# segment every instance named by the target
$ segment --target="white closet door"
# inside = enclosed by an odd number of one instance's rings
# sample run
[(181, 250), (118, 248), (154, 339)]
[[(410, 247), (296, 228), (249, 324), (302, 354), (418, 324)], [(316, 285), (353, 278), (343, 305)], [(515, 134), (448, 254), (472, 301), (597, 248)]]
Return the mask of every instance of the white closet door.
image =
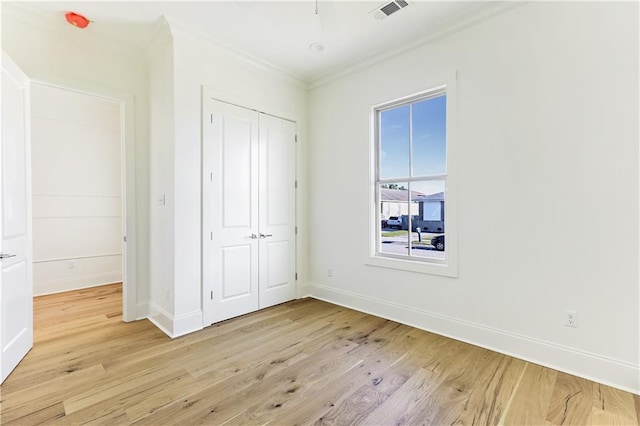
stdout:
[(296, 295), (295, 268), (295, 221), (295, 151), (296, 123), (260, 113), (259, 129), (260, 137), (260, 191), (259, 200), (260, 212), (259, 227), (260, 237), (259, 264), (260, 309), (294, 299)]
[(28, 113), (28, 79), (3, 51), (2, 56), (2, 90), (0, 186), (2, 190), (2, 196), (0, 220), (0, 270), (0, 384), (9, 375), (33, 345), (33, 299), (31, 221), (31, 194)]
[(203, 248), (204, 324), (210, 324), (259, 309), (258, 263), (258, 181), (259, 177), (258, 162), (258, 115), (253, 111), (205, 98), (205, 108), (210, 113), (205, 115), (203, 157), (204, 155), (203, 222), (205, 234)]

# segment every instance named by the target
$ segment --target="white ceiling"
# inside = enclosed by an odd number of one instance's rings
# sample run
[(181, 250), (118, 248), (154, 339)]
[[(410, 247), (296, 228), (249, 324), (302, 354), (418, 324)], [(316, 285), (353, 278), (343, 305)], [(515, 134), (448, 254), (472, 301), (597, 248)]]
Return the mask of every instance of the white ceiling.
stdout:
[[(184, 2), (140, 1), (118, 2), (77, 1), (71, 2), (23, 2), (18, 5), (22, 14), (32, 13), (52, 25), (68, 31), (84, 31), (119, 42), (143, 47), (150, 41), (155, 27), (163, 15), (170, 22), (284, 71), (306, 82), (312, 82), (342, 68), (350, 66), (378, 54), (395, 50), (437, 34), (451, 27), (485, 13), (503, 3), (476, 1), (411, 1), (408, 6), (383, 20), (376, 20), (369, 12), (389, 2), (367, 1), (319, 1), (317, 14), (315, 1), (293, 1), (283, 2), (238, 0), (234, 1)], [(86, 30), (69, 27), (64, 18), (65, 11), (73, 11), (84, 15), (93, 22)], [(311, 43), (320, 43), (326, 48), (318, 54), (309, 49)]]

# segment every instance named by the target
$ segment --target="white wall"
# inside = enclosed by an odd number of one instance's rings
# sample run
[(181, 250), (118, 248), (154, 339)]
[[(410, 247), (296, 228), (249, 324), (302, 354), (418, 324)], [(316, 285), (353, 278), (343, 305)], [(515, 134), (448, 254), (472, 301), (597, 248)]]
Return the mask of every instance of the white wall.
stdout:
[[(173, 144), (160, 152), (154, 152), (152, 159), (152, 182), (156, 182), (164, 171), (160, 166), (156, 167), (155, 163), (166, 165), (168, 175), (173, 169), (173, 181), (165, 181), (152, 190), (152, 198), (161, 193), (171, 193), (172, 197), (167, 197), (165, 207), (152, 202), (152, 218), (160, 215), (159, 210), (167, 212), (161, 226), (173, 234), (166, 237), (166, 254), (173, 259), (173, 273), (163, 289), (165, 296), (152, 292), (151, 303), (161, 304), (160, 300), (168, 294), (170, 306), (164, 308), (167, 318), (156, 318), (156, 323), (161, 325), (169, 335), (176, 336), (202, 328), (201, 245), (202, 232), (201, 227), (201, 92), (203, 85), (219, 91), (221, 98), (298, 121), (300, 145), (305, 136), (306, 114), (306, 91), (300, 83), (278, 72), (255, 65), (183, 30), (178, 25), (171, 25), (173, 54)], [(169, 57), (165, 55), (165, 59), (151, 64), (151, 76), (166, 68)], [(162, 258), (153, 256), (150, 270), (170, 271), (162, 264)], [(301, 242), (299, 252), (299, 264), (305, 261), (305, 243)], [(304, 162), (300, 160), (299, 169), (304, 170)], [(171, 97), (165, 96), (162, 102), (166, 102)], [(163, 78), (170, 77), (168, 70)], [(158, 284), (153, 280), (152, 289)], [(153, 114), (154, 124), (157, 115)]]
[[(107, 92), (130, 97), (133, 111), (124, 111), (127, 116), (127, 169), (127, 176), (133, 181), (128, 187), (132, 192), (127, 194), (127, 223), (136, 232), (129, 236), (128, 249), (134, 251), (137, 264), (128, 266), (130, 274), (135, 278), (135, 292), (129, 299), (133, 306), (133, 318), (146, 316), (145, 308), (148, 297), (149, 268), (148, 257), (149, 248), (148, 213), (149, 194), (148, 97), (148, 71), (144, 54), (128, 46), (116, 45), (99, 39), (70, 26), (65, 26), (62, 30), (50, 27), (36, 16), (29, 15), (15, 5), (5, 2), (2, 6), (2, 47), (25, 72), (32, 79), (73, 89), (95, 93)], [(140, 304), (140, 310), (136, 313), (135, 300)]]
[(147, 52), (149, 60), (150, 108), (151, 123), (150, 138), (150, 188), (151, 192), (150, 209), (150, 281), (149, 318), (168, 334), (172, 335), (175, 291), (174, 280), (174, 244), (173, 240), (174, 220), (174, 140), (173, 95), (174, 91), (173, 54), (173, 43), (168, 25), (163, 25)]
[(122, 281), (122, 201), (120, 104), (115, 101), (35, 83), (31, 87), (31, 144), (33, 204), (34, 296)]
[[(460, 32), (416, 48), (319, 87), (310, 93), (310, 173), (311, 295), (380, 315), (639, 393), (639, 279), (638, 22), (637, 3), (533, 2), (516, 8)], [(459, 278), (449, 278), (367, 266), (369, 201), (369, 106), (427, 89), (422, 82), (434, 73), (458, 70), (458, 119), (456, 147), (451, 156), (458, 171)], [(577, 311), (579, 328), (564, 327), (564, 312), (568, 309)], [(340, 209), (340, 221), (326, 214)], [(328, 267), (333, 268), (333, 278), (326, 277)]]

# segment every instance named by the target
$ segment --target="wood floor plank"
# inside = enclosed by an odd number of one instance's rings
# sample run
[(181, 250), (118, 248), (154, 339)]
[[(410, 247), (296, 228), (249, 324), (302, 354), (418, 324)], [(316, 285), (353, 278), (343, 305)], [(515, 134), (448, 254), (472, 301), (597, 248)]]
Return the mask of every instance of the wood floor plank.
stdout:
[[(178, 366), (173, 369), (168, 369), (163, 366), (148, 369), (137, 372), (121, 379), (115, 378), (99, 386), (97, 386), (64, 400), (65, 412), (69, 415), (82, 410), (87, 411), (88, 407), (98, 405), (102, 402), (108, 400), (112, 400), (116, 397), (126, 400), (127, 404), (131, 402), (136, 402), (136, 398), (143, 396), (149, 389), (153, 390), (157, 385), (167, 386), (168, 383), (174, 380), (178, 380), (189, 374)], [(135, 394), (135, 398), (130, 396)]]
[(51, 424), (58, 419), (64, 418), (65, 414), (62, 402), (57, 402), (50, 405), (39, 405), (38, 407), (34, 407), (19, 418), (13, 418), (9, 416), (4, 416), (4, 414), (0, 416), (0, 424), (7, 426), (38, 425), (46, 425)]
[(315, 425), (344, 425), (361, 423), (368, 414), (386, 400), (389, 396), (367, 385), (363, 385), (350, 396), (342, 401), (340, 404), (335, 406), (324, 415), (316, 421)]
[(103, 360), (114, 357), (137, 346), (146, 346), (160, 339), (166, 339), (156, 330), (152, 330), (153, 326), (146, 322), (142, 322), (125, 324), (120, 328), (101, 333), (101, 339), (97, 339), (93, 336), (85, 340), (85, 344), (77, 344), (74, 340), (66, 349), (64, 344), (53, 351), (41, 351), (35, 346), (22, 362), (22, 368), (15, 370), (11, 376), (12, 380), (5, 383), (6, 391), (10, 392), (17, 388), (24, 386), (32, 386), (44, 380), (51, 380), (81, 369), (91, 367), (97, 363), (103, 364)]
[[(376, 386), (387, 382), (384, 371), (406, 356), (407, 345), (404, 339), (397, 337), (407, 335), (411, 328), (390, 323), (391, 328), (398, 330), (398, 336), (392, 338), (393, 332), (382, 346), (382, 340), (370, 335), (366, 340), (361, 338), (365, 335), (361, 333), (359, 337), (351, 333), (349, 342), (358, 341), (357, 346), (348, 352), (350, 355), (363, 355), (362, 361), (358, 362), (356, 367), (347, 370), (338, 375), (333, 370), (334, 380), (320, 386), (315, 386), (295, 393), (287, 392), (286, 399), (286, 412), (278, 415), (277, 419), (270, 419), (281, 424), (287, 424), (312, 423), (318, 418), (332, 408), (342, 403), (354, 391), (367, 383)], [(268, 410), (263, 411), (262, 417), (257, 416), (255, 408), (234, 419), (230, 423), (237, 424), (268, 422), (270, 414)], [(385, 348), (385, 352), (394, 355), (383, 357), (379, 352), (381, 347)], [(380, 345), (376, 351), (376, 345), (367, 345), (368, 339)], [(367, 351), (358, 351), (363, 347), (367, 347)], [(388, 389), (393, 386), (390, 382)], [(385, 330), (384, 326), (378, 330)], [(400, 385), (396, 381), (395, 386), (399, 386)]]
[[(320, 386), (332, 377), (342, 371), (354, 368), (358, 360), (346, 354), (355, 344), (345, 340), (327, 345), (314, 355), (288, 365), (278, 364), (265, 365), (257, 375), (250, 373), (221, 383), (212, 389), (191, 396), (188, 403), (180, 405), (179, 410), (160, 410), (152, 416), (147, 417), (142, 424), (153, 424), (162, 421), (189, 424), (222, 424), (246, 412), (253, 418), (264, 415), (268, 416), (267, 411), (280, 410), (301, 387), (305, 390), (311, 387)], [(251, 406), (250, 401), (256, 401)], [(184, 407), (189, 409), (186, 413)]]
[(546, 419), (550, 424), (557, 425), (587, 425), (590, 418), (593, 407), (593, 400), (592, 383), (584, 379), (573, 376), (562, 372), (558, 372), (556, 379), (553, 393), (550, 402), (549, 410)]
[(412, 424), (411, 419), (414, 413), (421, 411), (426, 401), (432, 398), (437, 398), (435, 391), (438, 384), (445, 379), (433, 371), (426, 368), (421, 368), (391, 396), (378, 406), (362, 419), (361, 424), (397, 425)]
[(633, 424), (637, 419), (636, 409), (633, 396), (626, 392), (601, 384), (593, 383), (593, 408), (591, 416), (591, 424), (596, 425), (622, 425)]
[(485, 352), (476, 359), (484, 359), (485, 362), (476, 362), (474, 366), (475, 372), (469, 378), (469, 397), (462, 412), (456, 421), (460, 424), (497, 424), (506, 412), (510, 399), (527, 364), (525, 361), (487, 351), (482, 351)]
[[(115, 413), (120, 417), (123, 412), (129, 421), (133, 419), (128, 411), (130, 407), (140, 403), (151, 404), (160, 396), (169, 395), (190, 386), (193, 382), (193, 378), (185, 371), (155, 371), (127, 380), (114, 380), (113, 385), (108, 387), (102, 386), (97, 390), (86, 392), (64, 402), (67, 422), (76, 424), (88, 422), (103, 418), (111, 418)], [(134, 411), (130, 413), (137, 418), (138, 414)]]
[(2, 410), (2, 418), (5, 422), (27, 417), (31, 412), (40, 410), (62, 402), (68, 393), (70, 389), (78, 390), (86, 387), (86, 383), (94, 383), (98, 381), (100, 377), (104, 376), (105, 371), (101, 364), (89, 368), (76, 371), (65, 376), (43, 382), (37, 385), (13, 392)]
[[(284, 347), (300, 346), (330, 332), (331, 328), (311, 316), (305, 319), (277, 326), (276, 333), (264, 331), (250, 339), (242, 338), (234, 345), (227, 341), (221, 343), (221, 347), (204, 362), (194, 363), (188, 368), (190, 373), (197, 376), (213, 371), (217, 371), (240, 358), (245, 361), (254, 354), (258, 354), (262, 352), (254, 349), (268, 346), (271, 350)], [(347, 318), (352, 313), (345, 312), (334, 314), (340, 318)], [(237, 353), (242, 353), (243, 357), (238, 357)]]
[(640, 425), (640, 397), (631, 394), (398, 323), (314, 299), (297, 300), (223, 322), (172, 340), (146, 320), (126, 324), (121, 320), (122, 286), (117, 284), (34, 298), (34, 348), (0, 388), (0, 423), (12, 425), (132, 425), (206, 424), (213, 425), (268, 425), (353, 424), (376, 425), (398, 424), (417, 425), (471, 424), (536, 425), (570, 424), (593, 425)]
[(513, 396), (507, 412), (500, 424), (509, 425), (540, 425), (545, 423), (558, 372), (535, 364), (527, 363), (517, 388)]
[[(416, 330), (406, 326), (400, 326), (398, 336), (387, 340), (375, 350), (375, 346), (360, 344), (348, 354), (361, 356), (362, 360), (357, 367), (348, 371), (336, 380), (319, 389), (313, 389), (305, 393), (304, 398), (298, 401), (290, 401), (287, 411), (277, 419), (277, 424), (289, 424), (293, 425), (314, 423), (318, 419), (323, 417), (335, 407), (339, 405), (354, 392), (363, 385), (368, 385), (380, 392), (388, 395), (403, 384), (413, 373), (419, 369), (416, 360), (409, 356), (409, 351), (416, 353), (424, 352), (428, 347), (428, 342), (415, 339), (410, 335)], [(358, 350), (363, 347), (367, 350)]]

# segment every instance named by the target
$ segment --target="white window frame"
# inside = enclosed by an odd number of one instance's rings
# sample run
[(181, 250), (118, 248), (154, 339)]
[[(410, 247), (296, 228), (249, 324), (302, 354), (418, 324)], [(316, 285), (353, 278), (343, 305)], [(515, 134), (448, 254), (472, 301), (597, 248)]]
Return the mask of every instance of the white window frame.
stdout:
[[(458, 277), (458, 257), (456, 159), (455, 148), (457, 115), (456, 73), (451, 73), (445, 78), (440, 79), (437, 83), (428, 85), (429, 89), (389, 101), (370, 106), (370, 224), (369, 252), (366, 263), (371, 266), (389, 268), (421, 273), (453, 277)], [(406, 177), (395, 179), (377, 179), (379, 163), (379, 133), (378, 116), (379, 112), (417, 101), (439, 96), (443, 94), (447, 95), (446, 110), (446, 155), (447, 173), (443, 175), (416, 178)], [(405, 182), (432, 180), (445, 180), (445, 195), (446, 203), (445, 207), (446, 247), (444, 260), (391, 254), (380, 252), (380, 225), (381, 221), (379, 191), (379, 183), (393, 183), (394, 180)]]

